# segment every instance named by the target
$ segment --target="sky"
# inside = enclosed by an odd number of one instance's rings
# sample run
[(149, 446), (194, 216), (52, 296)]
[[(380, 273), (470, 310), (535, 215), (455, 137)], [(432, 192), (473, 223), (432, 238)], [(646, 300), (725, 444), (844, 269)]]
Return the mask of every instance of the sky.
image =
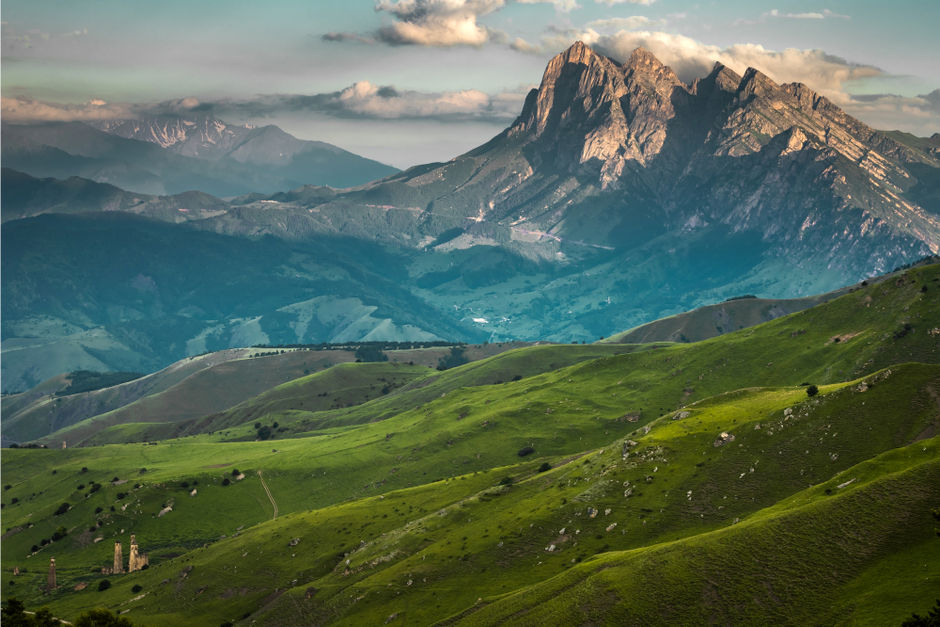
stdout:
[(3, 121), (127, 118), (165, 113), (210, 114), (232, 123), (275, 124), (299, 138), (324, 141), (401, 168), (454, 157), (494, 137), (520, 113), (526, 91), (537, 86), (548, 60), (578, 39), (620, 62), (637, 46), (646, 47), (687, 81), (706, 74), (717, 60), (741, 73), (752, 65), (779, 82), (802, 81), (872, 127), (930, 135), (940, 131), (940, 6), (936, 0), (748, 0), (697, 1), (679, 0), (295, 0), (160, 0), (4, 0), (0, 8), (0, 86)]

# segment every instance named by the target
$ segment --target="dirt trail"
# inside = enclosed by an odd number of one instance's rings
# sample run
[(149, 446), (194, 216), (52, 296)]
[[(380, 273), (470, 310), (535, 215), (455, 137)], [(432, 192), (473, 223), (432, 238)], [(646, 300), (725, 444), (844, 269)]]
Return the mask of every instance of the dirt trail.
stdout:
[(276, 520), (278, 513), (278, 506), (271, 492), (263, 478), (261, 470), (259, 470), (258, 475), (262, 485), (272, 505), (274, 514), (273, 515), (273, 520)]

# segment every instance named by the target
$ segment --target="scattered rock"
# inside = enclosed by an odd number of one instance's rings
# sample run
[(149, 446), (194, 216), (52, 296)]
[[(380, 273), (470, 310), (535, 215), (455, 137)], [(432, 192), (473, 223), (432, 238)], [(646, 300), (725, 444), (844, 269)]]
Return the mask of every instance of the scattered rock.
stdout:
[(848, 486), (849, 485), (857, 480), (857, 478), (853, 478), (851, 479), (838, 485), (837, 484), (837, 489), (841, 489)]
[(294, 537), (296, 538), (291, 539), (288, 544), (292, 547), (298, 545), (301, 540), (299, 537)]
[(673, 420), (678, 420), (687, 418), (691, 415), (691, 411), (683, 411), (679, 412), (673, 416)]
[(729, 442), (734, 441), (735, 437), (734, 435), (727, 432), (721, 432), (712, 445), (719, 447)]
[(88, 584), (87, 582), (80, 582), (74, 586), (74, 591), (79, 591), (83, 590), (87, 588)]
[(172, 506), (168, 506), (164, 508), (160, 510), (160, 511), (157, 515), (157, 517), (162, 517), (173, 510)]
[(609, 532), (613, 530), (617, 525), (618, 523), (615, 522), (606, 527), (606, 531)]

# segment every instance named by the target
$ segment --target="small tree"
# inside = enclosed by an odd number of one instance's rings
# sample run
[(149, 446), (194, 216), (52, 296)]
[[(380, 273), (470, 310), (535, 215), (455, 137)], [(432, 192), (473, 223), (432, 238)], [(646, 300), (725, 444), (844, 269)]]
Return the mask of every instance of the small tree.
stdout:
[(97, 608), (81, 614), (75, 623), (75, 627), (134, 627), (134, 624), (126, 618), (117, 616), (108, 610), (101, 608)]
[(810, 385), (806, 388), (806, 392), (809, 397), (812, 397), (817, 395), (819, 391), (818, 387), (815, 385)]
[(110, 588), (111, 587), (111, 583), (109, 580), (105, 579), (99, 582), (98, 587), (98, 591), (104, 591)]

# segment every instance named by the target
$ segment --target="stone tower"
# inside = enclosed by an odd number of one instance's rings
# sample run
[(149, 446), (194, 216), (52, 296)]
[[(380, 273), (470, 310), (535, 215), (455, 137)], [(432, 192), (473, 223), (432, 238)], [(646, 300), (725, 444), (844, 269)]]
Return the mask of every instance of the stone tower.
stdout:
[(129, 558), (128, 572), (131, 572), (140, 570), (149, 563), (149, 558), (147, 554), (140, 554), (135, 535), (132, 534), (130, 539)]
[(55, 559), (51, 557), (49, 568), (47, 584), (47, 591), (51, 591), (55, 590), (57, 586), (56, 581), (56, 572)]
[(115, 544), (114, 553), (114, 559), (112, 571), (111, 570), (112, 574), (120, 574), (124, 572), (123, 565), (122, 544), (118, 540)]

